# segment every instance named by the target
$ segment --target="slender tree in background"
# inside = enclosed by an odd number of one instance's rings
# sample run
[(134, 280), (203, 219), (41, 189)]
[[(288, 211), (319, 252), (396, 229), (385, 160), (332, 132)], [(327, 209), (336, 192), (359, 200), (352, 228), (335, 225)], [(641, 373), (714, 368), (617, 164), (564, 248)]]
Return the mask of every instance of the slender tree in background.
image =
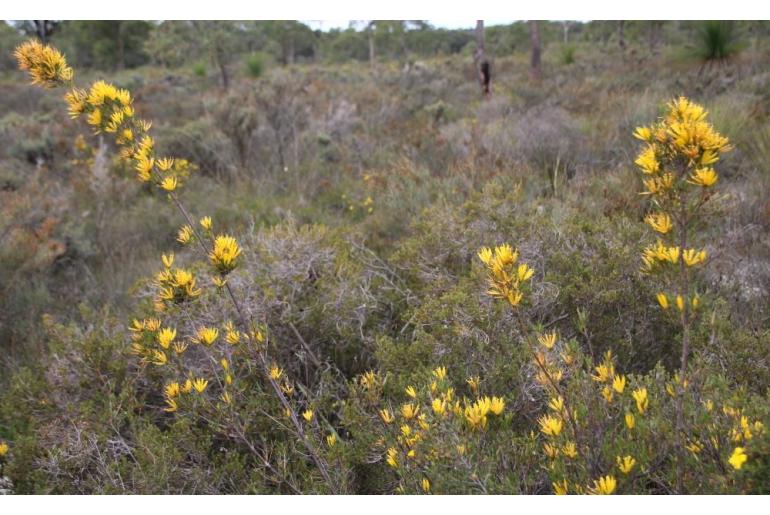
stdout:
[(375, 21), (372, 21), (367, 24), (367, 26), (365, 30), (367, 34), (369, 52), (369, 56), (370, 66), (374, 68), (376, 57), (375, 39), (374, 35)]
[(483, 20), (477, 20), (475, 32), (476, 40), (476, 48), (474, 51), (474, 62), (483, 94), (487, 97), (491, 94), (491, 66), (485, 52), (485, 37), (484, 24)]
[(234, 53), (236, 45), (236, 39), (235, 28), (232, 22), (222, 21), (194, 21), (194, 26), (199, 35), (205, 49), (209, 54), (213, 63), (219, 71), (220, 77), (220, 84), (223, 89), (227, 90), (230, 84), (229, 63)]
[(59, 24), (59, 21), (45, 20), (34, 20), (35, 33), (43, 43), (47, 43), (49, 38), (54, 32), (57, 28)]
[(537, 20), (530, 20), (529, 24), (530, 26), (531, 52), (531, 58), (530, 77), (534, 80), (539, 81), (542, 75), (541, 64), (541, 48), (539, 28)]
[(625, 50), (626, 46), (624, 31), (625, 21), (621, 19), (618, 23), (618, 27), (619, 45), (621, 49), (621, 50)]

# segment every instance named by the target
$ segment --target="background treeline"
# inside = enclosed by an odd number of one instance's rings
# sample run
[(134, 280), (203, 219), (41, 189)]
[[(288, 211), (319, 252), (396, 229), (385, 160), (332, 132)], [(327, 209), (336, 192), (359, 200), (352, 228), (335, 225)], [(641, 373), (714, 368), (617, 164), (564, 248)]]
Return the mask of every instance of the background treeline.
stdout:
[[(355, 21), (349, 29), (315, 30), (298, 21), (13, 21), (0, 24), (0, 47), (9, 48), (25, 37), (36, 36), (61, 48), (76, 67), (115, 70), (153, 64), (174, 68), (187, 65), (210, 66), (217, 70), (239, 60), (254, 72), (267, 63), (291, 64), (300, 62), (335, 63), (358, 61), (425, 58), (438, 55), (471, 54), (475, 46), (473, 28), (452, 30), (435, 27), (424, 21)], [(645, 47), (653, 52), (667, 45), (686, 45), (696, 39), (702, 23), (694, 21), (544, 21), (539, 23), (541, 45), (545, 47), (551, 44), (589, 44)], [(503, 56), (529, 48), (531, 39), (528, 22), (516, 22), (508, 25), (491, 26), (486, 28), (486, 52), (492, 56)], [(752, 38), (768, 35), (768, 26), (759, 21), (735, 22), (735, 30)], [(2, 57), (2, 66), (7, 68), (13, 65), (6, 51)]]

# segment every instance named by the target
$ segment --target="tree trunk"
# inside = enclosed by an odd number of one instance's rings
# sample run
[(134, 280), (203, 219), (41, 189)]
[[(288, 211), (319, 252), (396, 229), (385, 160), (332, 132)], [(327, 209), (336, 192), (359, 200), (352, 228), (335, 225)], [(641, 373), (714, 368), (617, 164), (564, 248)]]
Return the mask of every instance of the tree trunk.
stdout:
[(618, 24), (618, 28), (619, 44), (621, 50), (625, 50), (626, 46), (626, 44), (624, 34), (624, 28), (625, 22), (624, 20), (620, 20)]
[(375, 63), (376, 56), (375, 51), (375, 45), (374, 34), (371, 29), (368, 33), (369, 58), (371, 68), (374, 67)]
[(530, 76), (533, 80), (538, 81), (542, 78), (541, 61), (541, 46), (540, 41), (539, 26), (537, 20), (532, 20), (529, 22), (530, 26), (531, 48), (531, 61)]
[(476, 41), (476, 48), (473, 53), (474, 61), (474, 66), (476, 70), (479, 82), (484, 96), (489, 97), (491, 93), (491, 66), (485, 52), (485, 37), (484, 24), (483, 20), (478, 20), (475, 31)]
[(123, 70), (125, 67), (125, 44), (123, 35), (123, 31), (124, 23), (121, 21), (117, 21), (116, 39), (117, 53), (117, 61), (116, 66), (118, 70)]
[(220, 71), (220, 80), (222, 88), (226, 91), (229, 89), (229, 74), (224, 60), (221, 54), (222, 53), (221, 49), (217, 49), (215, 53), (216, 55), (216, 63)]
[(36, 34), (39, 38), (43, 44), (47, 44), (49, 38), (57, 27), (58, 23), (51, 20), (33, 20), (34, 25)]

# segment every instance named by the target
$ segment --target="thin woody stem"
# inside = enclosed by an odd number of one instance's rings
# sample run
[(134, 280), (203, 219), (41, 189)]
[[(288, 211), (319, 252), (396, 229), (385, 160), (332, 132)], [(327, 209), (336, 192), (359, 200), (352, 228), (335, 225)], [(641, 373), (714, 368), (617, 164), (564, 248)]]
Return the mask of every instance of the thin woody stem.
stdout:
[[(336, 494), (336, 489), (329, 475), (326, 464), (317, 453), (311, 444), (297, 416), (295, 411), (281, 389), (280, 385), (268, 374), (269, 365), (263, 350), (257, 349), (256, 354), (271, 386), (283, 407), (289, 415), (298, 435), (309, 452), (319, 471), (332, 491)], [(201, 238), (189, 213), (174, 192), (170, 192), (169, 196), (186, 220), (206, 257), (210, 252), (203, 238)], [(238, 314), (239, 322), (242, 328), (249, 333), (252, 327), (245, 317), (243, 309), (235, 296), (229, 284), (225, 283), (230, 299)]]

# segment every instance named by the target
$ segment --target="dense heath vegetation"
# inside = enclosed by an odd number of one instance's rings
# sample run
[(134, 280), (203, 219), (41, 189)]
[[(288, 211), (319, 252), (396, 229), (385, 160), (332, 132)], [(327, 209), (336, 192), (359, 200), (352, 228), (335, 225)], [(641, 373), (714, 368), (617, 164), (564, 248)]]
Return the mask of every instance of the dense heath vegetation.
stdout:
[[(482, 96), (473, 63), (474, 31), (438, 30), (420, 23), (379, 22), (356, 30), (315, 32), (297, 22), (64, 22), (43, 27), (26, 22), (0, 25), (0, 489), (9, 493), (768, 493), (770, 474), (770, 47), (767, 22), (642, 22), (540, 23), (541, 77), (530, 73), (530, 25), (486, 28), (486, 51), (492, 66), (492, 94)], [(51, 47), (23, 42), (42, 31)]]

